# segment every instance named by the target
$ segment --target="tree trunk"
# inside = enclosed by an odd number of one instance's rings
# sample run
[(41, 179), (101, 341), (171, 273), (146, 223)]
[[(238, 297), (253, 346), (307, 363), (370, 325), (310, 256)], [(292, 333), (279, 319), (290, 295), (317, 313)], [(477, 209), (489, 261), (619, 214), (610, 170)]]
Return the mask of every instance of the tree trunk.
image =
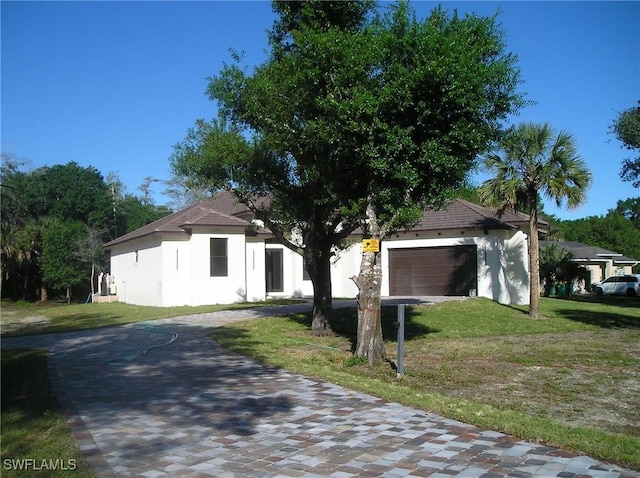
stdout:
[(530, 210), (529, 227), (530, 225), (529, 253), (530, 287), (529, 316), (532, 318), (539, 318), (539, 312), (540, 288), (539, 265), (538, 224), (537, 211), (537, 196), (531, 205)]
[(329, 320), (331, 315), (332, 303), (331, 269), (330, 260), (330, 251), (329, 249), (314, 256), (311, 250), (305, 250), (304, 259), (312, 282), (314, 293), (311, 331), (312, 335), (319, 336), (333, 335)]
[(40, 302), (46, 303), (48, 300), (48, 295), (47, 291), (46, 286), (42, 285), (40, 289)]
[(95, 264), (92, 259), (91, 270), (91, 291), (92, 299), (95, 294), (95, 286), (94, 282), (95, 278)]
[(359, 289), (358, 300), (358, 314), (357, 341), (355, 355), (366, 358), (370, 365), (383, 360), (386, 356), (383, 341), (381, 321), (381, 290), (382, 268), (380, 262), (380, 253), (367, 252), (363, 254), (359, 276), (353, 279)]
[[(379, 252), (363, 252), (359, 277), (351, 277), (358, 288), (358, 314), (357, 341), (355, 355), (367, 359), (369, 366), (386, 358), (382, 333), (381, 318), (381, 292), (382, 272), (381, 257)], [(380, 240), (380, 232), (377, 221), (377, 216), (371, 203), (367, 207), (367, 215), (372, 239)]]

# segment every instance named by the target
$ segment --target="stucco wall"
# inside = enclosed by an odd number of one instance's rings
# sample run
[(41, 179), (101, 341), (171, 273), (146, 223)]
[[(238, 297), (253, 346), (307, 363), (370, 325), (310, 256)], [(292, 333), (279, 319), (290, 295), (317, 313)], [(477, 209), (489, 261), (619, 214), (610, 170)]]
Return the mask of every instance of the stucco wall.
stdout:
[(522, 231), (496, 231), (484, 237), (478, 242), (479, 262), (479, 296), (490, 298), (502, 304), (528, 304), (529, 300), (528, 246), (527, 237)]
[(162, 251), (163, 288), (165, 292), (163, 296), (162, 306), (170, 307), (172, 306), (191, 305), (192, 250), (191, 244), (187, 236), (182, 240), (172, 240), (164, 241), (161, 247)]
[[(201, 232), (190, 236), (148, 237), (113, 246), (111, 250), (111, 273), (115, 281), (120, 302), (133, 304), (167, 307), (185, 305), (223, 304), (247, 301), (265, 300), (264, 269), (264, 239), (249, 239), (245, 245), (245, 233), (229, 234), (220, 234)], [(224, 277), (210, 277), (210, 238), (227, 238), (228, 275)]]
[[(331, 261), (332, 294), (334, 298), (353, 298), (357, 293), (357, 289), (349, 277), (358, 274), (360, 265), (361, 249), (354, 249), (361, 246), (357, 244), (348, 249), (337, 252)], [(283, 249), (283, 257), (285, 280), (285, 291), (281, 293), (269, 293), (270, 297), (313, 297), (313, 285), (310, 279), (304, 280), (303, 257), (281, 245)], [(275, 248), (280, 247), (275, 245), (267, 246)]]
[(332, 282), (332, 293), (335, 298), (355, 298), (358, 292), (354, 282), (349, 278), (352, 276), (358, 276), (361, 263), (362, 251), (361, 242), (356, 242), (348, 248), (344, 250), (337, 251), (332, 260), (332, 268), (331, 272)]
[[(190, 305), (225, 304), (245, 301), (246, 287), (245, 278), (246, 266), (245, 237), (244, 233), (230, 234), (200, 233), (193, 233), (190, 238), (191, 258), (191, 275), (190, 282), (191, 298)], [(210, 238), (227, 238), (228, 273), (227, 277), (210, 277)]]
[(153, 236), (132, 241), (112, 248), (111, 253), (111, 274), (115, 282), (119, 299), (122, 302), (140, 305), (159, 306), (163, 305), (162, 261), (161, 238)]
[(246, 250), (246, 292), (245, 299), (250, 302), (261, 301), (265, 300), (266, 296), (265, 283), (265, 243), (263, 238), (256, 237), (256, 238), (247, 237)]
[[(263, 300), (267, 297), (265, 283), (265, 249), (270, 248), (283, 250), (283, 291), (270, 293), (268, 297), (312, 297), (313, 291), (311, 281), (303, 279), (303, 261), (301, 256), (278, 244), (265, 244), (264, 238), (247, 236), (243, 233), (217, 233), (198, 231), (189, 236), (174, 236), (163, 238), (152, 236), (112, 247), (111, 269), (121, 301), (133, 304), (163, 306), (218, 304)], [(433, 233), (420, 235), (400, 233), (382, 242), (380, 258), (383, 267), (382, 296), (389, 296), (389, 249), (469, 245), (477, 245), (478, 296), (485, 297), (507, 304), (527, 304), (529, 296), (527, 236), (519, 231), (495, 231), (475, 236), (466, 231), (447, 235)], [(357, 290), (350, 277), (359, 273), (362, 247), (359, 241), (349, 248), (338, 252), (332, 261), (332, 282), (333, 296), (337, 298), (356, 297)], [(209, 238), (227, 238), (228, 273), (226, 277), (210, 277)]]

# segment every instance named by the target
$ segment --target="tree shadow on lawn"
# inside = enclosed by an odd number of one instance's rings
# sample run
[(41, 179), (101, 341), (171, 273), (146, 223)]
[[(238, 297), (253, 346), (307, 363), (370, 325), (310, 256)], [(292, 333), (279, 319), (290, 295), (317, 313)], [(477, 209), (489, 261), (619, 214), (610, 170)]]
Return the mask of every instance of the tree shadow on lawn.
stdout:
[(246, 356), (264, 366), (269, 367), (266, 357), (258, 352), (261, 342), (254, 340), (248, 340), (250, 334), (245, 330), (231, 326), (219, 326), (209, 331), (209, 337), (219, 346), (226, 350), (225, 341), (233, 343), (233, 349), (230, 353), (238, 354)]
[(614, 296), (601, 296), (590, 294), (583, 295), (573, 295), (569, 297), (556, 297), (557, 300), (565, 300), (570, 302), (589, 303), (594, 303), (607, 305), (611, 305), (619, 307), (628, 308), (640, 309), (640, 297)]
[[(354, 308), (340, 308), (338, 309), (333, 309), (330, 318), (330, 324), (334, 332), (350, 341), (352, 351), (355, 351), (357, 339), (357, 310)], [(434, 328), (418, 322), (415, 320), (420, 316), (413, 307), (405, 307), (405, 331), (404, 335), (405, 341), (421, 338), (427, 335), (440, 332), (440, 329)], [(397, 342), (398, 325), (397, 306), (383, 306), (381, 310), (381, 318), (383, 339), (387, 342)], [(312, 319), (311, 313), (289, 315), (290, 319), (306, 327), (310, 328)]]
[(570, 308), (560, 308), (555, 310), (556, 314), (563, 318), (574, 321), (597, 326), (608, 329), (617, 328), (640, 329), (640, 317), (631, 315), (606, 312), (601, 312), (596, 314)]
[[(569, 297), (560, 297), (552, 298), (553, 304), (553, 313), (562, 318), (591, 325), (595, 325), (604, 328), (625, 328), (636, 329), (640, 328), (640, 297), (608, 296), (582, 295), (576, 295)], [(607, 306), (613, 306), (624, 309), (630, 309), (628, 313), (623, 313), (603, 311), (599, 311), (594, 308), (585, 310), (577, 305), (580, 304), (601, 304)]]

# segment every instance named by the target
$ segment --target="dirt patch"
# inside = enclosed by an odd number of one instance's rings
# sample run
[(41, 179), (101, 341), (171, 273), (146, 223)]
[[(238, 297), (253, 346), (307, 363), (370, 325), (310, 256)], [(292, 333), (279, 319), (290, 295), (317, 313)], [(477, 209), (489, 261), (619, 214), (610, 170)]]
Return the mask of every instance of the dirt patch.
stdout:
[(405, 365), (408, 371), (406, 379), (412, 381), (414, 386), (425, 390), (463, 398), (497, 407), (520, 411), (529, 415), (549, 418), (561, 423), (599, 429), (614, 433), (624, 432), (640, 436), (640, 332), (627, 330), (610, 330), (606, 331), (446, 340), (432, 342), (428, 351), (411, 349), (406, 352)]
[(13, 312), (2, 312), (2, 320), (0, 324), (0, 332), (2, 335), (33, 327), (38, 327), (50, 325), (52, 321), (43, 315), (35, 315), (23, 317), (17, 317)]

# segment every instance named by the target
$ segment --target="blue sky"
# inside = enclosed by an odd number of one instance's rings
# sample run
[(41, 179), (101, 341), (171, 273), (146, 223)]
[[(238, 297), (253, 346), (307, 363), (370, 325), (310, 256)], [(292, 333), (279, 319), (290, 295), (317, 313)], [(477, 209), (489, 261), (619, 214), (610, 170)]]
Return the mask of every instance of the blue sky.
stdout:
[[(267, 45), (266, 32), (275, 20), (269, 2), (198, 1), (194, 2), (49, 2), (1, 1), (1, 121), (2, 151), (30, 161), (31, 168), (75, 161), (84, 166), (94, 166), (105, 176), (114, 170), (133, 194), (147, 176), (167, 180), (170, 176), (169, 159), (173, 145), (182, 140), (197, 118), (211, 119), (216, 115), (216, 106), (204, 95), (208, 76), (216, 75), (230, 58), (229, 50), (243, 51), (248, 66), (263, 62)], [(547, 205), (545, 210), (566, 219), (605, 214), (618, 200), (640, 196), (639, 190), (619, 179), (621, 161), (630, 155), (607, 130), (618, 112), (636, 105), (640, 97), (640, 2), (475, 2), (443, 2), (445, 9), (489, 15), (502, 11), (499, 18), (506, 33), (507, 49), (518, 55), (523, 81), (520, 89), (537, 104), (525, 108), (514, 121), (549, 122), (554, 128), (571, 132), (595, 179), (586, 204), (573, 212)], [(414, 2), (419, 18), (427, 15), (436, 2)], [(158, 194), (163, 186), (153, 186)], [(157, 203), (165, 200), (157, 194)]]

